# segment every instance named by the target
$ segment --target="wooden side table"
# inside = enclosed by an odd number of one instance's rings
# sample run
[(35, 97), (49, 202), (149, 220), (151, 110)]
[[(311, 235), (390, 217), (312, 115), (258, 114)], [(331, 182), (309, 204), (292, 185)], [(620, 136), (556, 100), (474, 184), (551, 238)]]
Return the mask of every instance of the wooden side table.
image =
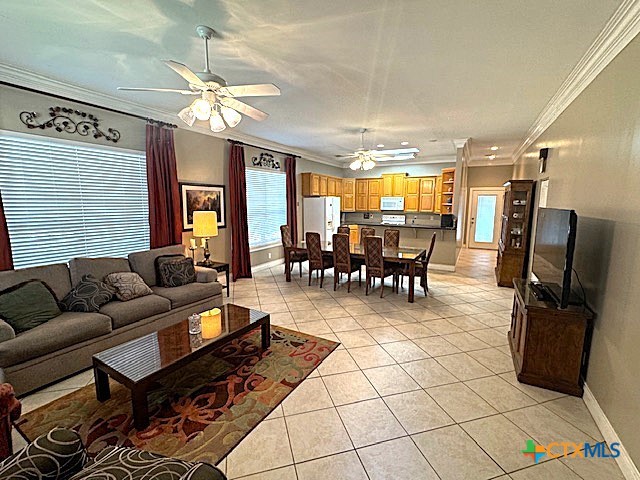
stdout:
[(230, 291), (229, 287), (230, 283), (230, 268), (228, 263), (213, 261), (214, 262), (206, 266), (201, 262), (197, 262), (197, 266), (214, 269), (218, 272), (224, 271), (226, 278), (226, 285), (222, 287), (227, 289), (227, 297), (231, 296), (230, 295)]

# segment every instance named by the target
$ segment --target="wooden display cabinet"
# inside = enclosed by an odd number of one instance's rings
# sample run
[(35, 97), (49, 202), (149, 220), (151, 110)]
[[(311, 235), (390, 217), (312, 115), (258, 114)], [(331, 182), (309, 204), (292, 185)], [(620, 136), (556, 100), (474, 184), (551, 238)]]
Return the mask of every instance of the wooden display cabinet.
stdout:
[(499, 241), (495, 272), (498, 286), (512, 287), (514, 278), (527, 278), (528, 262), (528, 254), (530, 242), (534, 192), (534, 180), (511, 180), (505, 184), (504, 206), (503, 208), (501, 233)]
[(455, 179), (455, 168), (442, 169), (442, 177), (441, 196), (440, 213), (445, 214), (449, 214), (453, 213), (453, 203)]
[(576, 396), (583, 396), (583, 380), (586, 371), (594, 313), (585, 306), (570, 306), (565, 309), (558, 309), (555, 303), (540, 301), (533, 294), (526, 279), (513, 279), (515, 291), (510, 330), (507, 335), (517, 378), (520, 382)]
[(442, 197), (442, 177), (441, 175), (437, 177), (436, 176), (435, 189), (435, 196), (434, 213), (440, 213), (441, 211)]

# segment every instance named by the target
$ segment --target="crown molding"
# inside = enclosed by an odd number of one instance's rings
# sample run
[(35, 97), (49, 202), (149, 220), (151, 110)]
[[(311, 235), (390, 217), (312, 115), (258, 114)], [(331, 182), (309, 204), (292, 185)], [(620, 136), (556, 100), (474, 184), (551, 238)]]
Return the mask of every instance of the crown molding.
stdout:
[(41, 92), (66, 97), (70, 99), (116, 109), (139, 116), (150, 117), (170, 123), (179, 123), (179, 128), (219, 138), (234, 140), (245, 143), (249, 143), (268, 150), (283, 151), (299, 156), (308, 160), (336, 167), (342, 167), (341, 162), (333, 161), (308, 151), (260, 138), (231, 129), (216, 133), (206, 128), (195, 126), (190, 127), (182, 123), (174, 112), (150, 107), (114, 96), (98, 92), (49, 78), (8, 64), (0, 63), (0, 81), (30, 88)]
[(513, 162), (517, 161), (520, 157), (586, 88), (606, 67), (640, 32), (640, 0), (623, 0), (589, 48), (536, 119), (528, 131), (525, 138), (518, 148), (513, 152)]
[[(438, 155), (440, 156), (424, 157), (418, 157), (417, 159), (405, 161), (376, 161), (376, 166), (381, 167), (386, 167), (390, 166), (394, 167), (399, 166), (405, 166), (424, 165), (431, 164), (452, 163), (456, 162), (456, 155)], [(347, 162), (341, 165), (345, 169), (349, 168), (351, 162)]]
[(464, 148), (467, 143), (469, 140), (469, 138), (463, 138), (461, 139), (453, 139), (452, 142), (456, 149), (463, 148)]

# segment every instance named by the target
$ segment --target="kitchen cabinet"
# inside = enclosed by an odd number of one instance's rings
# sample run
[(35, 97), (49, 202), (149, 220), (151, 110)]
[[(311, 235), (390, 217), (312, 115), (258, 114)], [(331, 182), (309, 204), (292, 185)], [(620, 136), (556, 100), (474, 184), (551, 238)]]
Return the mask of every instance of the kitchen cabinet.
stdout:
[(355, 184), (355, 211), (368, 211), (368, 205), (369, 207), (368, 198), (368, 179), (356, 179)]
[(405, 212), (419, 212), (420, 181), (421, 179), (418, 177), (406, 177), (404, 183), (405, 208)]
[(336, 178), (334, 177), (327, 177), (327, 196), (336, 196), (337, 189), (336, 184)]
[(327, 196), (328, 194), (328, 177), (321, 174), (320, 179), (320, 196)]
[(302, 195), (306, 197), (320, 196), (320, 175), (312, 173), (301, 173), (302, 181)]
[(434, 213), (440, 213), (441, 211), (442, 195), (442, 177), (441, 175), (437, 177), (436, 176), (435, 191), (435, 196)]
[(368, 211), (380, 211), (380, 202), (383, 191), (383, 179), (368, 179)]
[(449, 214), (453, 213), (453, 199), (454, 195), (455, 175), (455, 168), (447, 168), (442, 170), (442, 190), (441, 213), (444, 214)]
[(393, 174), (382, 174), (383, 186), (383, 196), (392, 196), (393, 194)]
[(341, 207), (342, 211), (349, 212), (355, 212), (355, 179), (351, 178), (342, 179), (342, 200)]
[(382, 196), (403, 196), (404, 194), (405, 182), (406, 174), (402, 173), (395, 173), (393, 174), (382, 174), (383, 189)]
[(434, 208), (434, 203), (435, 197), (434, 193), (435, 189), (435, 179), (432, 177), (428, 177), (420, 179), (419, 212), (433, 212)]

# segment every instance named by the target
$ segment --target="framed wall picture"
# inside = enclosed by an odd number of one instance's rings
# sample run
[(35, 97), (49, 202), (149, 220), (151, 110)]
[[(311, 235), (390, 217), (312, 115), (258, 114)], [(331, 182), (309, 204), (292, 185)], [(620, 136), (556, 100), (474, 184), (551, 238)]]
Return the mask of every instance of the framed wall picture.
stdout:
[(216, 211), (217, 215), (219, 228), (226, 228), (225, 189), (224, 185), (218, 185), (191, 183), (180, 183), (181, 201), (183, 221), (183, 230), (193, 230), (193, 212), (198, 210), (211, 211)]

